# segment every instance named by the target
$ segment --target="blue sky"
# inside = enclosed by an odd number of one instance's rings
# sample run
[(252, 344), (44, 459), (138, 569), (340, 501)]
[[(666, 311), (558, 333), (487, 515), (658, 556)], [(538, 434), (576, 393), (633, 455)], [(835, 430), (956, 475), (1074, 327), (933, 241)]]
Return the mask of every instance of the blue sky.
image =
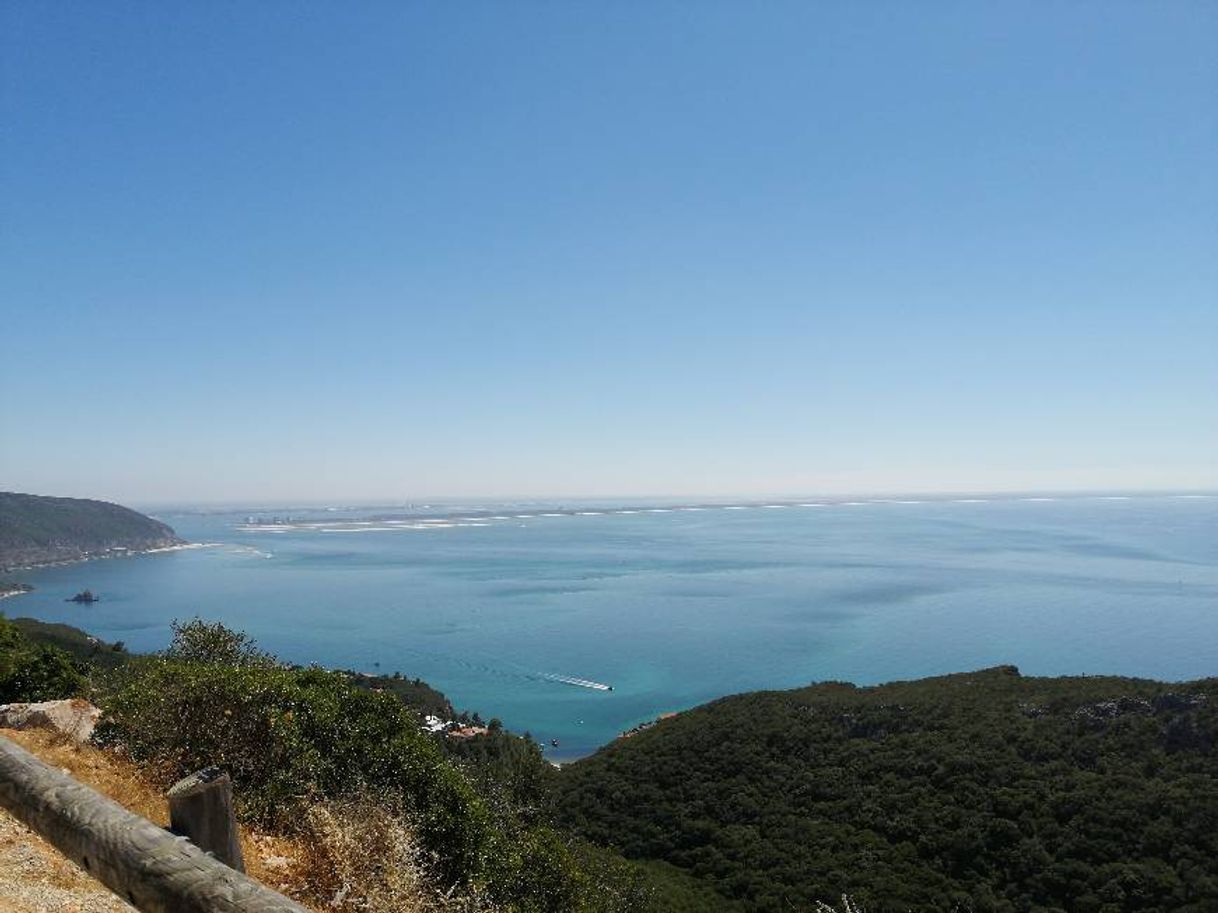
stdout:
[(0, 193), (4, 237), (0, 257), (0, 488), (110, 498), (129, 502), (372, 499), (476, 495), (708, 495), (887, 491), (1218, 487), (1218, 6), (1212, 3), (385, 3), (29, 3), (0, 9)]

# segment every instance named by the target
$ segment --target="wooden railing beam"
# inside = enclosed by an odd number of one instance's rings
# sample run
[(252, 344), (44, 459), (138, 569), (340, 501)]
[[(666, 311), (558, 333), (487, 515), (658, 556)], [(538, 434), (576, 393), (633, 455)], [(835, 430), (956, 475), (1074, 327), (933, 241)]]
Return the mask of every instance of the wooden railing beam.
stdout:
[(125, 901), (145, 913), (309, 913), (305, 908), (229, 867), (184, 838), (168, 832), (55, 769), (6, 738), (0, 736), (0, 805)]

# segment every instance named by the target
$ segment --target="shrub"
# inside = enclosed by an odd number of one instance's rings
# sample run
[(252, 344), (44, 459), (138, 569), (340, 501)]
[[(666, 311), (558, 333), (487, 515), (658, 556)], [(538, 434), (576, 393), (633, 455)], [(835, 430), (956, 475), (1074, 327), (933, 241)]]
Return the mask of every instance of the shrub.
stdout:
[[(620, 860), (614, 865), (601, 851), (581, 853), (555, 832), (535, 825), (532, 819), (541, 785), (530, 772), (545, 766), (536, 744), (501, 733), (461, 752), (471, 771), (486, 768), (478, 778), (493, 796), (489, 804), (434, 740), (422, 733), (415, 713), (394, 695), (356, 686), (348, 674), (283, 666), (244, 635), (199, 620), (174, 626), (174, 643), (160, 655), (135, 658), (103, 679), (97, 691), (105, 714), (94, 739), (121, 748), (166, 783), (215, 763), (231, 773), (241, 816), (306, 836), (317, 856), (315, 890), (337, 909), (483, 911), (488, 903), (521, 913), (624, 913), (641, 909), (637, 872)], [(423, 882), (444, 887), (443, 896)]]
[(274, 656), (259, 649), (253, 639), (243, 632), (234, 631), (219, 623), (211, 623), (195, 618), (188, 622), (175, 621), (170, 624), (174, 634), (170, 646), (163, 655), (168, 659), (189, 662), (199, 662), (243, 667), (247, 666), (270, 667), (277, 665)]
[(481, 869), (489, 834), (489, 815), (466, 779), (445, 762), (436, 745), (420, 733), (411, 712), (392, 696), (357, 690), (342, 675), (317, 669), (298, 670), (280, 666), (248, 642), (222, 637), (223, 633), (190, 625), (177, 627), (174, 644), (162, 656), (138, 658), (111, 675), (98, 692), (106, 716), (95, 736), (100, 743), (119, 746), (166, 783), (212, 763), (227, 769), (234, 781), (242, 816), (289, 829), (298, 823), (308, 801), (374, 792), (414, 821), (437, 876), (450, 883), (469, 880)]
[(85, 690), (85, 678), (81, 668), (69, 654), (55, 647), (32, 644), (15, 625), (0, 617), (0, 703), (23, 701), (33, 702), (76, 697)]
[(326, 906), (338, 913), (361, 913), (372, 910), (387, 913), (491, 913), (489, 902), (477, 891), (458, 894), (436, 892), (428, 877), (428, 870), (418, 838), (406, 820), (388, 811), (371, 796), (351, 800), (320, 802), (309, 807), (301, 824), (307, 850), (305, 870), (309, 873), (308, 890)]

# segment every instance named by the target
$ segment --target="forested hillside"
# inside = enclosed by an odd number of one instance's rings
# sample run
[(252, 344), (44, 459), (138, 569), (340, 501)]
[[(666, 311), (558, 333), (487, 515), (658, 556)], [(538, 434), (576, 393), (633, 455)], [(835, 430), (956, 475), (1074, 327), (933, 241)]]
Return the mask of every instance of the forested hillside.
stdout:
[(871, 913), (913, 910), (1213, 913), (1218, 907), (1218, 678), (1178, 685), (1109, 677), (1024, 678), (1012, 666), (866, 689), (838, 683), (726, 698), (667, 720), (563, 770), (553, 799), (557, 820), (580, 835), (636, 858), (661, 859), (708, 880), (719, 892), (756, 911), (808, 910), (847, 891)]
[(0, 570), (121, 553), (126, 550), (140, 551), (177, 545), (182, 542), (169, 526), (130, 509), (103, 501), (0, 492)]

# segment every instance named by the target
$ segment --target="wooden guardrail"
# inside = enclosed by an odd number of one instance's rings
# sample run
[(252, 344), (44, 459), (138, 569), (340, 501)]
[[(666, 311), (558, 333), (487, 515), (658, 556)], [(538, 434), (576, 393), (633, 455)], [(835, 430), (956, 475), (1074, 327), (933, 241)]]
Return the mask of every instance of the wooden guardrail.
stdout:
[(6, 738), (0, 736), (0, 805), (124, 900), (145, 913), (308, 913), (305, 908), (220, 862), (186, 838), (168, 832), (55, 769)]

